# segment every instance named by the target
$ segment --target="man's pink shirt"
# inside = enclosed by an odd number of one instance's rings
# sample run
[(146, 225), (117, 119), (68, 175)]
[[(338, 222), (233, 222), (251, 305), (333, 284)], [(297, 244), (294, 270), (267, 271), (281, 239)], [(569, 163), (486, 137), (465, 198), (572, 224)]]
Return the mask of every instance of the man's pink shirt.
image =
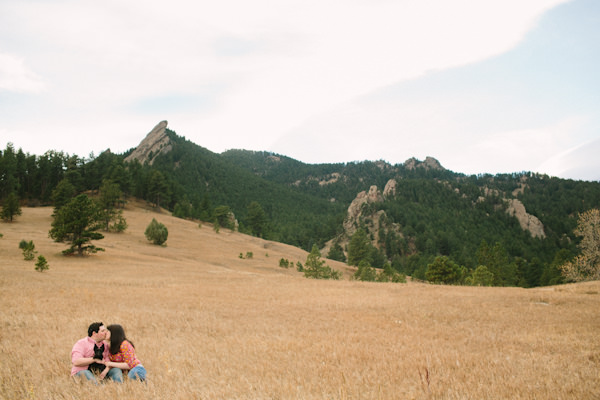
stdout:
[[(86, 337), (76, 342), (72, 350), (71, 355), (71, 359), (72, 363), (76, 360), (80, 358), (89, 358), (94, 356), (94, 345), (97, 343), (90, 337)], [(71, 371), (71, 376), (72, 376), (79, 372), (88, 368), (87, 366), (77, 367), (73, 365)], [(109, 356), (109, 346), (104, 342), (105, 348), (103, 354), (103, 359), (107, 360)]]

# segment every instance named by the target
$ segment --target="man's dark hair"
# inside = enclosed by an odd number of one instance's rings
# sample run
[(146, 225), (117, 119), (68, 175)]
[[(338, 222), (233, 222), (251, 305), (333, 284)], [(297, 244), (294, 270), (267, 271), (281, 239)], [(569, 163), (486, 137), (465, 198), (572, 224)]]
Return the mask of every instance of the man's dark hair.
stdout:
[(94, 332), (99, 332), (100, 327), (104, 325), (103, 322), (95, 322), (91, 324), (88, 329), (88, 336), (91, 337)]

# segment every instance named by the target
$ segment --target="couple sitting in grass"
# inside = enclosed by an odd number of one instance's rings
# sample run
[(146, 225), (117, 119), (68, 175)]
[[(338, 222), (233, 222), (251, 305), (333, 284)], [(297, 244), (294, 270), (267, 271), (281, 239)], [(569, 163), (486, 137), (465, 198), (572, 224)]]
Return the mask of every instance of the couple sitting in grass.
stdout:
[(146, 377), (146, 370), (136, 356), (133, 343), (126, 338), (123, 327), (117, 324), (106, 327), (102, 322), (95, 322), (88, 327), (88, 336), (76, 342), (71, 353), (72, 366), (71, 373), (72, 377), (84, 378), (95, 383), (99, 380), (110, 379), (116, 382), (123, 382), (123, 371), (128, 371), (127, 375), (129, 379), (145, 381)]

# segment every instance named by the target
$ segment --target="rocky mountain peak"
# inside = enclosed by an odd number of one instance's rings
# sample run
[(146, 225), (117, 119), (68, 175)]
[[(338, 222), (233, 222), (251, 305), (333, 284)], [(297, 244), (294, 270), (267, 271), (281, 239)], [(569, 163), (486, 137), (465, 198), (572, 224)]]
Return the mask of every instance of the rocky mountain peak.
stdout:
[(405, 161), (404, 165), (407, 169), (412, 170), (419, 168), (424, 168), (427, 170), (445, 170), (441, 165), (438, 160), (428, 155), (424, 161), (420, 161), (413, 157)]
[(172, 149), (172, 145), (168, 136), (166, 133), (168, 123), (166, 120), (158, 123), (147, 135), (133, 152), (125, 158), (126, 163), (137, 159), (141, 164), (148, 162), (151, 166), (156, 156), (160, 154), (167, 153)]

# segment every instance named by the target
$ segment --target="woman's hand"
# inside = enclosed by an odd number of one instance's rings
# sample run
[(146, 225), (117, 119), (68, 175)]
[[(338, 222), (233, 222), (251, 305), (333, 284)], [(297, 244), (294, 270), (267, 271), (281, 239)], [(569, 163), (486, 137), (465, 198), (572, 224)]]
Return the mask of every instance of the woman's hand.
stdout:
[(99, 376), (102, 381), (106, 376), (108, 372), (111, 369), (107, 366), (102, 372)]

